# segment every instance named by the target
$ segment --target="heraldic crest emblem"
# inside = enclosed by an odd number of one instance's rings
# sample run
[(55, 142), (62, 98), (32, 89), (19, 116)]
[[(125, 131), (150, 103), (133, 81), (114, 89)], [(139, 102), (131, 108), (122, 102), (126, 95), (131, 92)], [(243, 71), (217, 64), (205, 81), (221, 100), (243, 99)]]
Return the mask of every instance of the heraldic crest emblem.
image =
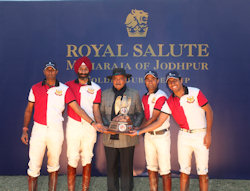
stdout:
[(128, 15), (126, 19), (125, 25), (126, 25), (129, 38), (130, 37), (146, 37), (148, 29), (148, 24), (147, 26), (148, 18), (148, 13), (143, 11), (144, 10), (139, 10), (133, 9)]

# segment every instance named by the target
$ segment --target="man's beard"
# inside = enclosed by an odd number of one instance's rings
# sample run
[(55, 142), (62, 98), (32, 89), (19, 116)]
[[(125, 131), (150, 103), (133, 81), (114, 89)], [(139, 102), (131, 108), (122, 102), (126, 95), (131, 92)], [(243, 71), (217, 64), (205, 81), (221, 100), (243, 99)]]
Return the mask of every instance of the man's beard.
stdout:
[(82, 80), (88, 79), (89, 77), (89, 73), (84, 74), (82, 73), (78, 73), (78, 78)]

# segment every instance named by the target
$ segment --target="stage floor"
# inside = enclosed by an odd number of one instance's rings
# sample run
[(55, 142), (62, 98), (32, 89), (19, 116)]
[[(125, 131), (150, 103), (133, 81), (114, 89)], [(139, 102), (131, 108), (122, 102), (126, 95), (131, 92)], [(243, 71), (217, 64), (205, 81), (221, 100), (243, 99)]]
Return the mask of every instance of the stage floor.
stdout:
[[(250, 180), (233, 180), (225, 179), (227, 180), (219, 179), (210, 179), (210, 184), (209, 191), (246, 191), (250, 190)], [(0, 176), (0, 191), (28, 191), (27, 182), (27, 176)], [(107, 190), (106, 177), (92, 177), (90, 185), (90, 191), (103, 191)], [(134, 177), (134, 191), (149, 191), (149, 186), (148, 177)], [(40, 176), (38, 180), (38, 191), (44, 191), (48, 190), (48, 176)], [(57, 190), (60, 191), (67, 191), (67, 178), (65, 175), (61, 175), (58, 177), (58, 181)], [(190, 191), (199, 191), (199, 185), (198, 179), (191, 179), (190, 184)], [(179, 178), (172, 178), (172, 191), (179, 191)], [(77, 176), (76, 183), (76, 191), (81, 189), (81, 176)], [(160, 178), (159, 181), (159, 191), (162, 190), (162, 183)]]

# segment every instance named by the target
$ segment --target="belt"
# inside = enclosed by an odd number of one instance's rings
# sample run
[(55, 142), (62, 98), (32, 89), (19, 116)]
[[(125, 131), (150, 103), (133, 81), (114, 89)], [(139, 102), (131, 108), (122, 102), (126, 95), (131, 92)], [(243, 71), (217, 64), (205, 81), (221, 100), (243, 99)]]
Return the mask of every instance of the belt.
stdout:
[(148, 133), (152, 135), (161, 135), (165, 133), (165, 132), (169, 130), (166, 129), (162, 129), (164, 130), (154, 131), (149, 131)]
[(206, 131), (206, 128), (199, 129), (195, 129), (187, 130), (189, 129), (180, 128), (180, 131), (185, 131), (183, 132), (191, 133), (204, 132)]

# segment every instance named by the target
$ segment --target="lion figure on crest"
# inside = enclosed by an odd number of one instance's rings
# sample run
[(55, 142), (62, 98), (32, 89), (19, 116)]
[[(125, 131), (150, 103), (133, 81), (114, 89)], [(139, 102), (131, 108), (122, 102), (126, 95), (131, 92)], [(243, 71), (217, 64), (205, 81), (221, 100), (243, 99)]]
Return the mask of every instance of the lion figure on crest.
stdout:
[(130, 32), (144, 32), (146, 30), (147, 26), (148, 17), (148, 13), (144, 12), (143, 10), (139, 10), (133, 9), (129, 14), (126, 19), (126, 21), (125, 23)]

